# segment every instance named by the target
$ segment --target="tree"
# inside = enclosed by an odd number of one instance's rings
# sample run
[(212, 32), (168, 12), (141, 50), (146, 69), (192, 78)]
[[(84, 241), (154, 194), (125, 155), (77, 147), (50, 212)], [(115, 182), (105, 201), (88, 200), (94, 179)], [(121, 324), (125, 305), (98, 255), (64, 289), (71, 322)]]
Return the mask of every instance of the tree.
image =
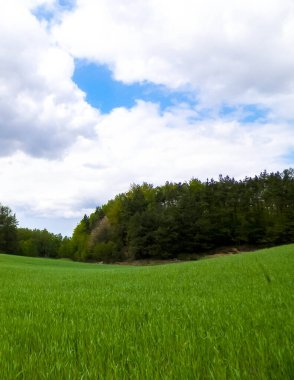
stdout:
[(71, 242), (76, 259), (104, 259), (102, 260), (161, 258), (173, 258), (181, 255), (200, 254), (226, 246), (236, 247), (244, 245), (261, 246), (290, 243), (294, 241), (294, 169), (289, 169), (284, 171), (270, 174), (265, 171), (258, 176), (237, 181), (233, 178), (220, 175), (218, 182), (212, 179), (202, 182), (196, 179), (182, 183), (173, 183), (167, 182), (162, 186), (155, 187), (146, 183), (139, 185), (133, 184), (128, 192), (119, 195), (100, 207), (89, 217), (85, 216), (75, 230)]
[(89, 255), (89, 249), (88, 245), (90, 234), (90, 218), (86, 215), (85, 214), (83, 218), (81, 221), (74, 230), (73, 235), (71, 240), (71, 244), (73, 255), (72, 259), (73, 258), (77, 260), (87, 260)]
[(18, 247), (17, 240), (17, 226), (18, 222), (17, 222), (15, 214), (13, 214), (10, 208), (1, 204), (0, 205), (0, 251), (8, 253), (16, 253)]
[[(35, 229), (33, 230), (26, 228), (19, 228), (17, 231), (19, 248), (18, 252), (20, 255), (27, 256), (52, 257), (60, 257), (60, 250), (63, 240), (60, 234), (56, 235), (47, 231), (46, 229), (42, 230)], [(65, 258), (67, 253), (65, 251)]]

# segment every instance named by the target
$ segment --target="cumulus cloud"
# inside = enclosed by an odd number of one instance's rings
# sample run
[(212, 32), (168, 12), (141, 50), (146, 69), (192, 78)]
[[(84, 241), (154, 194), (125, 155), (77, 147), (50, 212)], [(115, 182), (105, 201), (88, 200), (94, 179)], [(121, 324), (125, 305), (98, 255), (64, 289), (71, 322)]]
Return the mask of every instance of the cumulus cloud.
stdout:
[(0, 24), (0, 105), (0, 155), (6, 155), (18, 150), (22, 150), (36, 156), (46, 156), (53, 157), (61, 154), (66, 147), (73, 142), (76, 136), (80, 134), (87, 135), (91, 134), (99, 114), (85, 102), (84, 95), (71, 80), (74, 67), (73, 58), (66, 52), (59, 48), (42, 26), (23, 4), (14, 0), (1, 5)]
[(43, 218), (68, 218), (70, 225), (72, 220), (92, 211), (96, 206), (106, 201), (117, 194), (128, 190), (130, 183), (141, 183), (145, 181), (159, 186), (166, 181), (184, 181), (194, 177), (204, 180), (212, 177), (217, 178), (220, 173), (240, 178), (246, 175), (253, 175), (263, 170), (280, 170), (285, 164), (283, 153), (293, 146), (293, 131), (288, 125), (250, 125), (244, 126), (232, 121), (192, 122), (193, 113), (187, 109), (172, 108), (163, 113), (156, 105), (140, 101), (135, 107), (129, 110), (122, 108), (115, 109), (108, 115), (104, 115), (96, 126), (95, 138), (79, 137), (61, 161), (34, 158), (22, 153), (0, 159), (0, 175), (6, 185), (1, 190), (2, 196), (11, 207), (22, 212), (26, 207), (26, 213)]
[[(228, 0), (224, 1), (212, 0), (205, 1), (197, 0), (170, 1), (162, 0), (135, 1), (130, 0), (78, 0), (74, 11), (64, 14), (59, 25), (55, 27), (54, 34), (60, 44), (75, 56), (106, 64), (112, 68), (116, 78), (127, 83), (147, 80), (154, 83), (163, 84), (171, 88), (187, 88), (194, 91), (201, 102), (206, 106), (229, 102), (238, 103), (256, 103), (273, 108), (273, 113), (287, 117), (293, 117), (293, 108), (287, 103), (291, 103), (294, 86), (294, 53), (292, 47), (294, 43), (294, 4), (292, 0)], [(282, 103), (276, 100), (277, 96), (284, 99)]]

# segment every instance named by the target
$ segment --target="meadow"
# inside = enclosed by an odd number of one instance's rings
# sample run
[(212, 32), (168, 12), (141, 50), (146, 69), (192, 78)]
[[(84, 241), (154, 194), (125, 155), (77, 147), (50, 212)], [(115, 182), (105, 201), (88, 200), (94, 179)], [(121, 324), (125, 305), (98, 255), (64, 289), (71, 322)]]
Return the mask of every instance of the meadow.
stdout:
[(206, 260), (165, 265), (137, 267), (133, 266), (87, 264), (68, 261), (22, 257), (0, 254), (0, 379), (237, 379), (293, 379), (294, 369), (294, 244), (270, 249)]

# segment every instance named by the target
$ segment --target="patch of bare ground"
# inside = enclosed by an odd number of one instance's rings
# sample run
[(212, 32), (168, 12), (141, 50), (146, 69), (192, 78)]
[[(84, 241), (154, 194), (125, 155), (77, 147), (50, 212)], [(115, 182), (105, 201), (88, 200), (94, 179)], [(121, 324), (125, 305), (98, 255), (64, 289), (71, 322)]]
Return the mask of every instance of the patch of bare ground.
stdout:
[(119, 265), (124, 265), (141, 266), (145, 266), (169, 264), (173, 264), (182, 262), (186, 261), (190, 261), (189, 260), (169, 259), (163, 260), (165, 259), (143, 259), (139, 260), (136, 260), (120, 262), (117, 262), (114, 264)]
[(237, 248), (235, 247), (225, 247), (211, 251), (201, 256), (199, 259), (208, 259), (226, 256), (234, 255), (242, 253), (251, 252), (256, 250), (259, 248), (247, 246), (242, 246)]
[(246, 246), (242, 246), (237, 248), (235, 247), (224, 247), (210, 251), (205, 253), (185, 255), (181, 255), (179, 258), (169, 259), (152, 259), (130, 260), (122, 262), (117, 262), (114, 264), (119, 265), (144, 266), (160, 265), (167, 264), (173, 264), (192, 261), (215, 258), (243, 253), (254, 251), (259, 248)]

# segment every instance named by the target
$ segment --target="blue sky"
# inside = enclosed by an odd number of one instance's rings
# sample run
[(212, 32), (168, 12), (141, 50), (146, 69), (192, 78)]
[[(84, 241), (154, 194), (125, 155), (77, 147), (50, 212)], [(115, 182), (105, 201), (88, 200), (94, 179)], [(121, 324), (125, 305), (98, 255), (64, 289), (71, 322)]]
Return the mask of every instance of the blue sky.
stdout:
[[(169, 107), (183, 103), (193, 107), (197, 106), (197, 92), (191, 90), (183, 89), (176, 91), (169, 88), (161, 84), (155, 84), (146, 80), (139, 82), (128, 84), (114, 79), (113, 71), (107, 65), (80, 59), (75, 59), (75, 68), (72, 80), (78, 85), (78, 87), (86, 93), (86, 99), (88, 103), (97, 108), (103, 113), (108, 113), (115, 108), (120, 107), (132, 108), (138, 100), (142, 100), (155, 103), (159, 105), (162, 111)], [(264, 107), (254, 104), (224, 104), (218, 106), (218, 116), (225, 118), (236, 118), (244, 123), (265, 122), (267, 121), (268, 110)], [(55, 15), (54, 9), (42, 4), (34, 9), (33, 13), (40, 21), (45, 20), (51, 23)], [(74, 9), (76, 2), (73, 0), (58, 0), (59, 11), (70, 11)], [(204, 119), (215, 114), (215, 110), (206, 108), (199, 110), (199, 117)]]
[(135, 106), (137, 100), (142, 100), (159, 104), (161, 111), (167, 108), (182, 103), (186, 103), (193, 107), (196, 103), (192, 93), (181, 91), (173, 91), (162, 85), (157, 85), (146, 81), (141, 83), (128, 84), (115, 80), (111, 71), (106, 65), (102, 65), (76, 60), (73, 80), (78, 86), (82, 90), (86, 93), (86, 100), (94, 107), (98, 108), (102, 113), (106, 114), (110, 112), (115, 108), (120, 107), (124, 107), (129, 109)]
[[(161, 111), (180, 104), (184, 104), (190, 108), (194, 108), (198, 110), (198, 120), (215, 117), (215, 109), (199, 108), (197, 102), (197, 94), (190, 91), (177, 91), (170, 89), (162, 85), (157, 85), (147, 81), (140, 83), (126, 84), (113, 78), (113, 74), (110, 68), (105, 65), (101, 65), (94, 63), (88, 63), (82, 60), (76, 60), (73, 81), (77, 84), (79, 88), (85, 92), (87, 102), (98, 109), (104, 114), (110, 113), (114, 108), (123, 107), (129, 109), (135, 106), (136, 102), (140, 100), (154, 103), (159, 105)], [(233, 104), (231, 105), (221, 105), (216, 109), (218, 117), (226, 119), (235, 119), (245, 124), (258, 122), (263, 123), (267, 122), (268, 110), (264, 107), (253, 104)]]
[(70, 235), (76, 222), (102, 204), (121, 192), (127, 191), (131, 183), (147, 182), (159, 185), (168, 181), (185, 181), (193, 177), (204, 180), (223, 174), (240, 178), (258, 173), (264, 170), (275, 171), (294, 166), (294, 56), (293, 3), (287, 0), (247, 1), (185, 0), (168, 2), (164, 0), (137, 2), (110, 0), (57, 1), (53, 0), (12, 0), (1, 5), (0, 24), (0, 202), (11, 207), (18, 217), (21, 226), (41, 228)]
[[(46, 1), (42, 2), (41, 0), (40, 4), (33, 8), (32, 13), (41, 21), (45, 20), (49, 22), (51, 22), (54, 18), (56, 14), (56, 7), (52, 7), (52, 6), (49, 1), (49, 5)], [(76, 2), (76, 0), (59, 0), (55, 2), (57, 6), (60, 13), (61, 12), (70, 11), (74, 9)]]
[[(161, 111), (180, 104), (184, 104), (192, 108), (197, 109), (197, 120), (219, 117), (226, 119), (237, 120), (244, 124), (257, 123), (265, 123), (269, 121), (270, 109), (262, 104), (248, 102), (237, 102), (233, 98), (231, 102), (221, 101), (212, 107), (203, 106), (198, 104), (198, 94), (196, 88), (188, 90), (189, 86), (183, 86), (177, 90), (170, 88), (163, 84), (145, 80), (137, 81), (131, 84), (114, 79), (114, 74), (110, 66), (104, 63), (94, 62), (89, 59), (76, 58), (74, 62), (75, 67), (72, 79), (77, 84), (79, 88), (85, 92), (87, 102), (104, 114), (110, 113), (114, 109), (118, 107), (124, 107), (128, 109), (133, 108), (138, 100), (142, 100), (158, 104)], [(45, 20), (51, 23), (56, 15), (56, 9), (41, 1), (40, 5), (33, 9), (33, 13), (40, 21)], [(75, 0), (57, 0), (58, 14), (74, 11), (77, 5)]]

